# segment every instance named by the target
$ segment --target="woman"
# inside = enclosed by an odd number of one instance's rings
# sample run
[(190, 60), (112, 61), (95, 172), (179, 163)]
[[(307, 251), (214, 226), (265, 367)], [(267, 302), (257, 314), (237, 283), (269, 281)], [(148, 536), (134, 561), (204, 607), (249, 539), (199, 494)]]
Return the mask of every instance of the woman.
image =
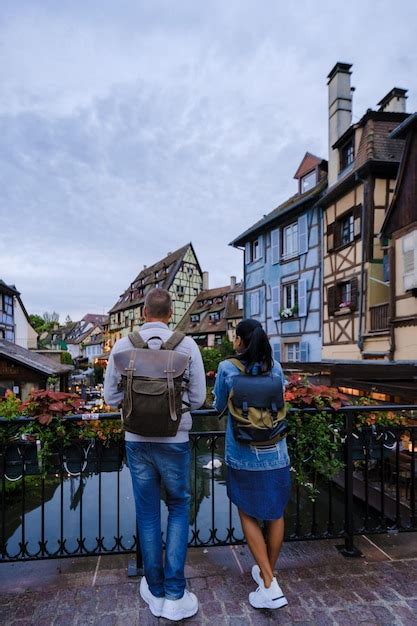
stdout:
[[(227, 467), (227, 490), (229, 498), (238, 508), (243, 531), (252, 554), (257, 564), (252, 567), (252, 576), (258, 585), (257, 590), (249, 594), (249, 603), (256, 608), (280, 608), (288, 603), (273, 573), (282, 545), (284, 533), (284, 522), (283, 515), (290, 493), (290, 463), (285, 438), (267, 447), (238, 442), (234, 436), (231, 417), (229, 413), (226, 431), (225, 460)], [(282, 377), (284, 385), (284, 376), (280, 364), (273, 361), (271, 346), (261, 324), (255, 320), (247, 319), (238, 323), (234, 345), (238, 359), (245, 365), (247, 373), (256, 375), (259, 371), (266, 372), (270, 371)], [(242, 373), (230, 360), (224, 360), (219, 366), (214, 391), (216, 409), (221, 412), (226, 408), (233, 377)], [(267, 521), (267, 534), (265, 539), (258, 520)]]

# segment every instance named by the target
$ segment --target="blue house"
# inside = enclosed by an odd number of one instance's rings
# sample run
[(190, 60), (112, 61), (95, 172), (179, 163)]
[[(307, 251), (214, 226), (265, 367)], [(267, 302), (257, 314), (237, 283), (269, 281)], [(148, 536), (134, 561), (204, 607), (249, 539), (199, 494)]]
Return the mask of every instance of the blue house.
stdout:
[(230, 245), (244, 249), (244, 315), (259, 320), (270, 338), (276, 359), (283, 362), (306, 361), (320, 361), (322, 342), (321, 266), (322, 254), (322, 235), (320, 199), (327, 185), (327, 161), (307, 152), (294, 177), (298, 182), (298, 192), (233, 240)]

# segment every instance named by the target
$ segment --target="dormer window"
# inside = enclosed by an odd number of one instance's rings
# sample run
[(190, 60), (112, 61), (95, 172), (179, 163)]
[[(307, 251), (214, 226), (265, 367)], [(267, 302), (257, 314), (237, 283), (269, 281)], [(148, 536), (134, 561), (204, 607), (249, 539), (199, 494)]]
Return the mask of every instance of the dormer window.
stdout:
[(304, 193), (308, 191), (313, 188), (316, 184), (317, 180), (317, 175), (315, 170), (301, 177), (300, 182), (300, 193)]
[(200, 315), (198, 314), (191, 314), (190, 318), (192, 323), (198, 323), (200, 320)]
[(353, 139), (352, 139), (340, 148), (340, 171), (344, 170), (353, 164), (354, 158), (354, 150)]
[(221, 320), (220, 319), (220, 312), (214, 312), (209, 314), (209, 320), (213, 322)]

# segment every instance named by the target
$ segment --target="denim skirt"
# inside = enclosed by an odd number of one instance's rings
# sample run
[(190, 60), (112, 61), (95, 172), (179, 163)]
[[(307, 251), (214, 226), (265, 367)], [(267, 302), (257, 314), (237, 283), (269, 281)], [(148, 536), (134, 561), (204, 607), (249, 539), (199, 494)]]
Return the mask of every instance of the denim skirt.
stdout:
[(291, 486), (290, 465), (282, 468), (276, 469), (253, 471), (234, 469), (228, 466), (226, 478), (228, 497), (238, 508), (248, 515), (262, 521), (278, 519), (282, 517), (290, 496)]

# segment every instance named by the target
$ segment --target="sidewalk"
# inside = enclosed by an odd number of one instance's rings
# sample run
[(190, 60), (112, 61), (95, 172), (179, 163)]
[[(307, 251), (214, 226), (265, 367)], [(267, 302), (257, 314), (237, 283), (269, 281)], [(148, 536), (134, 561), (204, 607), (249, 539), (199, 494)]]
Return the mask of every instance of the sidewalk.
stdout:
[[(189, 550), (186, 574), (189, 588), (196, 593), (200, 602), (200, 610), (196, 616), (183, 623), (191, 625), (203, 624), (220, 625), (303, 624), (312, 626), (374, 624), (417, 625), (417, 532), (391, 536), (357, 537), (356, 545), (365, 555), (358, 559), (345, 559), (335, 548), (337, 541), (316, 541), (285, 544), (279, 564), (278, 578), (290, 605), (277, 611), (255, 610), (248, 604), (248, 593), (256, 588), (249, 573), (253, 561), (246, 547), (199, 548)], [(61, 626), (92, 624), (103, 626), (126, 626), (174, 623), (153, 617), (138, 594), (138, 579), (127, 579), (127, 556), (115, 557), (108, 556), (0, 565), (0, 623), (9, 626)]]

